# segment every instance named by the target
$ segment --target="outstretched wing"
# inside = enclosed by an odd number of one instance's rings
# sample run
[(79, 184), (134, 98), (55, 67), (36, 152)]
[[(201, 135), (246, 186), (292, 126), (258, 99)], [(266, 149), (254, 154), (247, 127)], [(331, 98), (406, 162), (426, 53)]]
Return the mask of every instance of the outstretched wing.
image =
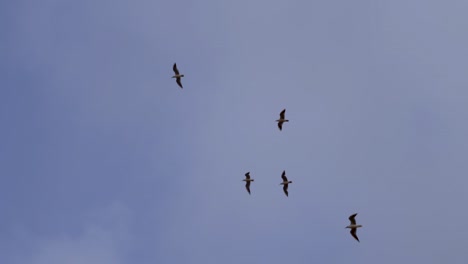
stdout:
[(283, 122), (278, 122), (278, 127), (281, 132), (282, 130), (282, 128)]
[(176, 63), (174, 63), (173, 68), (174, 73), (177, 75), (179, 75), (179, 71), (178, 71)]
[(249, 194), (251, 194), (250, 189), (250, 181), (247, 181), (245, 186), (247, 191), (248, 191)]
[(181, 81), (181, 80), (180, 76), (179, 78), (176, 78), (176, 80), (177, 84), (181, 87), (179, 88), (183, 88)]
[(285, 113), (286, 109), (283, 109), (281, 113), (280, 114), (280, 119), (285, 119)]
[(288, 184), (284, 184), (283, 189), (284, 192), (287, 197), (288, 197)]
[(355, 216), (358, 214), (356, 213), (352, 215), (349, 217), (349, 219), (351, 223), (351, 225), (356, 225)]
[(288, 180), (286, 176), (285, 171), (283, 171), (282, 176), (281, 176), (284, 182), (287, 182)]
[(248, 172), (245, 174), (246, 178), (246, 179), (250, 179), (250, 172)]
[(350, 234), (359, 242), (360, 242), (358, 236), (356, 234), (357, 228), (353, 228), (352, 230), (351, 228)]

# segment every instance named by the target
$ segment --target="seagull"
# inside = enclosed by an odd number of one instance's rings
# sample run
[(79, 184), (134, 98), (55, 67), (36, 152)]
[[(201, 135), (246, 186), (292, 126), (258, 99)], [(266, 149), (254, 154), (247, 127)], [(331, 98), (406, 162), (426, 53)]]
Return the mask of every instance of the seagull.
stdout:
[(285, 117), (285, 113), (286, 109), (283, 109), (281, 113), (280, 114), (280, 119), (276, 120), (277, 123), (278, 121), (278, 127), (281, 132), (283, 123), (284, 122), (289, 122), (289, 120), (286, 120)]
[(356, 214), (357, 216), (357, 212), (349, 217), (351, 224), (345, 228), (351, 228), (350, 234), (359, 242), (360, 242), (359, 239), (356, 234), (357, 228), (359, 228), (363, 226), (361, 225), (357, 225), (355, 219)]
[(250, 183), (254, 181), (254, 179), (251, 179), (250, 174), (250, 172), (247, 172), (245, 175), (246, 179), (242, 180), (246, 182), (246, 186), (245, 184), (246, 189), (250, 195), (251, 192), (250, 191)]
[(283, 182), (279, 184), (282, 185), (283, 185), (283, 190), (286, 196), (288, 196), (288, 184), (291, 183), (292, 183), (292, 181), (288, 181), (287, 177), (286, 176), (285, 172), (284, 170), (282, 174), (281, 178), (282, 176)]
[(176, 80), (177, 84), (181, 87), (179, 88), (183, 88), (181, 81), (181, 78), (185, 76), (183, 74), (179, 74), (179, 71), (178, 71), (176, 63), (174, 63), (173, 68), (173, 70), (175, 74), (172, 78), (176, 78)]

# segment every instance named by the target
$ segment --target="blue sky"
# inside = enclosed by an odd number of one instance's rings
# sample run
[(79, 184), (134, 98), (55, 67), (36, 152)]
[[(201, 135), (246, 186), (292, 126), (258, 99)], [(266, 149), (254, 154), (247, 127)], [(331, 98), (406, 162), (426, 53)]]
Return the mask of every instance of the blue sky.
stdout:
[[(358, 263), (465, 263), (468, 258), (467, 203), (468, 103), (468, 22), (466, 1), (405, 0), (385, 1), (184, 1), (61, 0), (25, 1), (0, 2), (0, 175), (0, 264), (114, 263)], [(357, 243), (345, 228), (348, 216), (356, 211), (363, 228), (358, 231), (361, 243)], [(174, 61), (184, 75), (182, 91), (171, 78)], [(287, 199), (279, 186), (283, 169), (292, 182)], [(290, 120), (279, 132), (274, 121), (284, 107)], [(248, 170), (255, 180), (249, 197), (241, 180)]]

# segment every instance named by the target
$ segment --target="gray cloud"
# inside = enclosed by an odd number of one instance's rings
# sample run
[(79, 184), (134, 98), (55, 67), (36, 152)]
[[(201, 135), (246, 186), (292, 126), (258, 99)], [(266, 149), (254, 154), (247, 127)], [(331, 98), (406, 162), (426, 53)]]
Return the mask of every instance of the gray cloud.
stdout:
[[(465, 158), (468, 151), (466, 49), (467, 3), (460, 1), (246, 1), (226, 2), (214, 1), (51, 1), (1, 2), (0, 25), (6, 35), (2, 40), (0, 107), (1, 134), (0, 171), (3, 181), (0, 185), (0, 246), (7, 249), (0, 256), (1, 263), (69, 263), (73, 261), (111, 263), (391, 263), (400, 262), (461, 263), (468, 258), (463, 246), (468, 243), (464, 230), (468, 164)], [(345, 230), (348, 215), (358, 212), (360, 244)], [(185, 75), (184, 90), (179, 89), (170, 77), (174, 61)], [(281, 170), (286, 170), (292, 182), (288, 199), (279, 185)], [(279, 132), (274, 121), (283, 107), (291, 121)], [(246, 170), (256, 179), (249, 197), (241, 181)], [(120, 200), (122, 205), (109, 206)]]
[(23, 262), (33, 264), (60, 264), (64, 263), (77, 264), (81, 263), (98, 264), (115, 264), (124, 263), (125, 251), (124, 244), (129, 242), (130, 237), (128, 233), (130, 212), (122, 204), (115, 203), (103, 209), (99, 212), (95, 212), (88, 215), (88, 220), (80, 227), (80, 231), (75, 234), (64, 234), (57, 236), (43, 238), (39, 237), (33, 238), (35, 245), (33, 246), (31, 259)]

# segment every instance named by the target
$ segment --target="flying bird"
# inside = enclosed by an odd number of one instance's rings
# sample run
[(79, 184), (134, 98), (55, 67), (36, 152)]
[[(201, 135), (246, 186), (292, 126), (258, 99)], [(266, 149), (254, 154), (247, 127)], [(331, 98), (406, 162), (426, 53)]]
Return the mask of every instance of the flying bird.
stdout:
[(181, 87), (179, 88), (183, 88), (181, 81), (181, 78), (185, 76), (183, 74), (179, 74), (179, 69), (178, 71), (176, 63), (174, 63), (173, 68), (173, 70), (175, 74), (172, 78), (176, 78), (176, 80), (177, 84)]
[(352, 215), (349, 218), (351, 224), (345, 228), (349, 228), (351, 229), (350, 234), (359, 242), (360, 242), (358, 236), (356, 234), (357, 228), (363, 227), (361, 226), (363, 225), (357, 225), (355, 220), (355, 216), (358, 214), (356, 213)]
[(283, 185), (283, 190), (286, 196), (288, 197), (288, 184), (292, 183), (292, 181), (288, 181), (288, 179), (287, 179), (285, 171), (283, 171), (282, 176), (281, 176), (283, 180), (283, 182), (279, 184), (282, 185)]
[(282, 130), (282, 126), (284, 122), (289, 122), (289, 120), (285, 119), (285, 113), (286, 109), (285, 110), (284, 108), (280, 114), (280, 119), (276, 120), (277, 123), (278, 121), (278, 127), (280, 131)]
[(251, 194), (250, 189), (250, 185), (252, 181), (253, 183), (254, 179), (251, 179), (250, 174), (250, 172), (247, 172), (245, 175), (246, 179), (242, 180), (246, 182), (246, 186), (245, 184), (246, 190), (247, 190), (249, 194)]

